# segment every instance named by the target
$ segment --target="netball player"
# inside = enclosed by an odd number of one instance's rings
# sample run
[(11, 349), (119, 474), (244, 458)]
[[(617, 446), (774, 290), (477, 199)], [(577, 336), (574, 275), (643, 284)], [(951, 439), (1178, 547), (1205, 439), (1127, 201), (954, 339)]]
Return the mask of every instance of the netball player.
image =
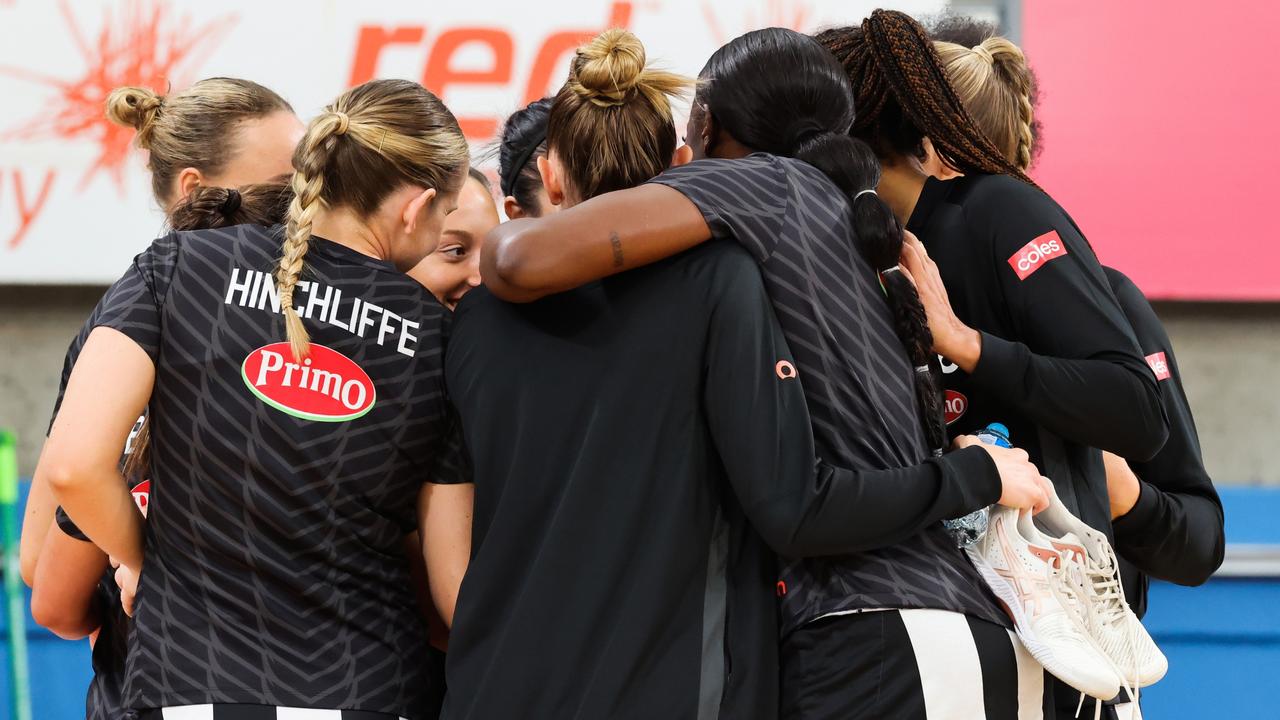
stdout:
[(508, 218), (539, 217), (558, 208), (549, 201), (539, 170), (538, 160), (547, 155), (546, 128), (553, 98), (543, 98), (513, 113), (508, 118), (501, 132), (498, 147), (500, 189), (504, 196), (504, 212)]
[[(875, 612), (875, 628), (845, 642), (878, 659), (904, 642), (911, 613), (953, 615), (973, 644), (1000, 642), (1013, 660), (1007, 621), (939, 522), (952, 507), (997, 501), (1028, 508), (1044, 499), (1036, 473), (1019, 476), (1017, 450), (993, 455), (977, 447), (933, 458), (927, 429), (940, 444), (941, 418), (929, 429), (912, 351), (922, 365), (930, 358), (926, 331), (910, 286), (886, 272), (887, 302), (875, 269), (891, 270), (897, 262), (902, 236), (891, 215), (866, 189), (875, 185), (875, 156), (845, 133), (853, 118), (851, 91), (842, 68), (811, 38), (777, 29), (747, 34), (718, 51), (701, 76), (688, 140), (694, 153), (741, 159), (754, 149), (802, 158), (807, 162), (761, 154), (746, 159), (697, 161), (661, 174), (653, 185), (593, 195), (566, 195), (575, 206), (541, 220), (514, 220), (493, 233), (482, 262), (487, 288), (521, 300), (589, 283), (518, 309), (489, 302), (491, 316), (535, 323), (547, 335), (545, 369), (534, 365), (529, 348), (538, 347), (527, 336), (504, 339), (513, 349), (468, 352), (469, 297), (459, 308), (459, 332), (450, 350), (450, 383), (469, 431), (468, 406), (491, 407), (512, 390), (479, 379), (515, 374), (548, 392), (572, 393), (577, 402), (542, 401), (517, 395), (523, 415), (554, 404), (561, 415), (528, 424), (551, 431), (493, 425), (492, 413), (481, 416), (494, 439), (518, 437), (528, 444), (528, 458), (493, 460), (497, 468), (527, 468), (532, 461), (558, 479), (559, 462), (582, 474), (565, 495), (607, 477), (627, 492), (628, 500), (600, 500), (596, 531), (556, 532), (592, 553), (590, 580), (528, 570), (529, 581), (578, 590), (589, 582), (620, 582), (627, 591), (616, 599), (645, 609), (635, 624), (643, 629), (677, 598), (670, 589), (715, 586), (715, 576), (686, 578), (669, 558), (706, 567), (705, 539), (686, 537), (683, 550), (668, 548), (676, 522), (708, 504), (685, 489), (704, 485), (669, 471), (670, 453), (692, 454), (698, 413), (678, 397), (703, 395), (713, 443), (748, 520), (773, 547), (791, 557), (845, 555), (822, 564), (792, 563), (775, 591), (783, 596), (785, 630), (815, 619)], [(730, 598), (725, 656), (703, 660), (719, 684), (726, 664), (731, 668), (724, 703), (711, 705), (709, 717), (766, 717), (777, 711), (771, 669), (776, 639), (759, 637), (772, 612), (744, 589)], [(460, 624), (476, 586), (513, 570), (498, 559), (529, 539), (523, 531), (509, 534), (500, 507), (524, 508), (532, 502), (503, 499), (488, 536), (480, 539), (491, 502), (485, 496), (486, 467), (478, 467), (477, 552), (461, 599)], [(898, 651), (884, 666), (894, 672), (847, 666), (829, 683), (858, 696), (867, 717), (894, 717), (909, 658)], [(650, 669), (650, 662), (674, 674), (679, 659), (645, 661), (641, 681), (607, 680), (635, 694), (646, 682), (660, 683), (656, 699), (635, 716), (680, 715), (676, 702), (697, 694), (689, 671), (679, 681)], [(562, 137), (556, 132), (560, 101), (551, 115), (551, 180), (561, 175), (557, 163), (590, 169), (601, 151), (586, 127)], [(591, 281), (714, 237), (736, 238), (760, 264), (774, 307), (763, 296), (757, 271), (725, 242), (594, 283)], [(712, 259), (733, 276), (733, 298), (704, 297), (724, 276), (711, 269), (698, 269), (696, 293), (666, 278)], [(811, 488), (813, 456), (792, 456), (793, 442), (810, 437), (809, 413), (819, 457), (856, 472), (824, 469), (832, 480)], [(992, 667), (991, 694), (1016, 712), (1019, 675), (1014, 667)], [(594, 555), (619, 535), (637, 571), (609, 578), (610, 563)], [(737, 323), (758, 323), (775, 310), (795, 356), (780, 357), (773, 322), (750, 331), (719, 329), (729, 316)], [(520, 657), (515, 631), (486, 632), (491, 652), (473, 662), (480, 667), (501, 649), (504, 656)], [(620, 531), (605, 530), (630, 517), (663, 518), (658, 532), (626, 543), (628, 523)], [(534, 609), (485, 597), (484, 618), (514, 617)], [(613, 300), (656, 284), (663, 292), (641, 294), (646, 310), (614, 310)], [(617, 351), (577, 357), (580, 343), (593, 352), (610, 340)], [(958, 668), (952, 676), (966, 682), (987, 674)], [(546, 448), (566, 446), (559, 460), (541, 460)], [(467, 702), (497, 717), (502, 711), (484, 700)], [(778, 578), (763, 565), (750, 574), (768, 582)], [(510, 358), (511, 368), (484, 361), (490, 354)], [(661, 493), (648, 489), (653, 476), (664, 477)], [(477, 459), (503, 449), (473, 447)], [(574, 439), (553, 441), (545, 433), (572, 433)], [(753, 483), (775, 487), (766, 501)], [(728, 569), (730, 578), (748, 575), (741, 566)], [(745, 542), (731, 529), (730, 548)], [(885, 677), (881, 691), (864, 687)], [(855, 225), (866, 257), (855, 248)], [(781, 393), (786, 409), (770, 403)], [(548, 181), (553, 200), (562, 192)]]
[[(144, 88), (119, 88), (110, 95), (106, 110), (111, 121), (136, 129), (139, 147), (147, 151), (154, 195), (173, 229), (191, 229), (282, 218), (288, 195), (283, 185), (257, 185), (241, 194), (213, 186), (220, 183), (263, 182), (290, 172), (290, 156), (303, 128), (287, 103), (274, 92), (251, 81), (212, 77), (172, 96), (160, 96)], [(32, 613), (37, 622), (63, 637), (77, 639), (95, 632), (92, 657), (94, 673), (87, 696), (87, 717), (92, 720), (121, 717), (120, 704), (128, 630), (114, 580), (107, 570), (107, 557), (59, 513), (61, 531), (49, 525), (53, 507), (47, 483), (39, 465), (35, 474), (22, 539), (23, 573), (32, 586)], [(128, 461), (123, 472), (141, 507), (145, 506), (149, 486), (145, 460), (146, 422), (140, 417), (124, 449)], [(71, 369), (93, 325), (92, 316), (68, 349), (55, 410), (61, 401)]]
[[(871, 144), (886, 167), (878, 190), (920, 242), (910, 242), (904, 257), (928, 314), (935, 349), (948, 360), (945, 377), (948, 392), (965, 399), (963, 414), (952, 418), (951, 433), (970, 432), (992, 421), (1002, 421), (1056, 486), (1057, 494), (1076, 516), (1110, 537), (1111, 515), (1106, 473), (1099, 448), (1137, 460), (1151, 459), (1169, 435), (1157, 382), (1089, 244), (1067, 214), (981, 132), (958, 97), (925, 30), (902, 13), (878, 11), (858, 26), (826, 30), (817, 37), (847, 69), (862, 111), (851, 132)], [(966, 176), (946, 182), (927, 177), (917, 163), (926, 136), (946, 164)], [(1059, 713), (1074, 714), (1078, 694), (1059, 683)]]
[(459, 197), (457, 210), (450, 215), (444, 225), (440, 242), (436, 250), (410, 271), (409, 275), (429, 289), (446, 306), (453, 309), (464, 294), (480, 284), (479, 262), (481, 245), (486, 234), (496, 227), (500, 221), (489, 181), (481, 171), (472, 168)]
[[(134, 613), (123, 705), (148, 718), (292, 717), (298, 709), (326, 709), (346, 717), (430, 717), (425, 628), (414, 601), (400, 541), (418, 523), (441, 611), (449, 620), (453, 601), (442, 593), (456, 583), (467, 553), (470, 485), (434, 485), (466, 479), (445, 406), (441, 367), (446, 310), (420, 285), (403, 274), (434, 249), (467, 175), (467, 146), (454, 117), (435, 96), (413, 82), (381, 79), (348, 90), (312, 122), (294, 155), (293, 199), (283, 236), (257, 226), (173, 233), (155, 242), (113, 288), (74, 368), (43, 457), (50, 483), (71, 521), (118, 562), (123, 604)], [(151, 466), (155, 479), (145, 532), (109, 449), (120, 446), (144, 404), (152, 425)], [(438, 531), (450, 542), (432, 542)]]
[[(1168, 335), (1148, 301), (1129, 279), (1116, 269), (1104, 266), (1103, 271), (1158, 380), (1171, 434), (1161, 451), (1149, 461), (1129, 463), (1110, 453), (1104, 453), (1112, 523), (1126, 599), (1140, 618), (1145, 610), (1148, 575), (1183, 585), (1197, 585), (1206, 581), (1222, 562), (1225, 542), (1222, 505), (1202, 460), (1197, 434)], [(955, 16), (931, 29), (935, 47), (962, 102), (986, 135), (1019, 168), (1026, 171), (1039, 150), (1035, 79), (1021, 50), (1009, 40), (996, 36), (992, 26)], [(934, 176), (945, 179), (956, 176), (934, 155), (925, 157), (924, 167)]]

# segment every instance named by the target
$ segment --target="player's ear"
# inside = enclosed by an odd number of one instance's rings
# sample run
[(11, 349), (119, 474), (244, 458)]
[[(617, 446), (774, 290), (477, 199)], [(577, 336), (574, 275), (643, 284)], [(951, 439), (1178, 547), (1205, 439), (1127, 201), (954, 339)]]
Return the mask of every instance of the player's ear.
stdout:
[(525, 213), (513, 196), (508, 195), (504, 198), (503, 203), (504, 213), (508, 219), (517, 219), (525, 217)]
[(686, 164), (692, 161), (693, 151), (691, 147), (687, 144), (683, 144), (674, 151), (671, 167), (678, 167)]
[(550, 203), (557, 206), (563, 203), (565, 195), (562, 183), (563, 167), (553, 153), (537, 157), (537, 166)]

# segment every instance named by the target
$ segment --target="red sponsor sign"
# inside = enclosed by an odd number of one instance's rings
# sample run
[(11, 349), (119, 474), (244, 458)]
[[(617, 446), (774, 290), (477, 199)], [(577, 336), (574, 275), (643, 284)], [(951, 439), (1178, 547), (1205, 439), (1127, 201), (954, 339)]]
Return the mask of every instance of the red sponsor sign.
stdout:
[(1158, 381), (1168, 380), (1171, 376), (1164, 351), (1145, 356), (1145, 360), (1154, 373)]
[(321, 345), (311, 344), (309, 355), (295, 363), (289, 342), (279, 342), (252, 351), (242, 364), (242, 378), (251, 392), (265, 403), (285, 413), (304, 419), (323, 422), (349, 421), (362, 416), (373, 407), (376, 397), (374, 385), (363, 369), (343, 354)]
[(951, 424), (958, 420), (967, 410), (968, 403), (966, 395), (953, 390), (947, 390), (945, 394), (944, 407), (944, 418), (947, 425)]
[(1008, 261), (1020, 280), (1024, 280), (1053, 259), (1068, 254), (1064, 244), (1056, 231), (1051, 231), (1036, 238), (1017, 251)]

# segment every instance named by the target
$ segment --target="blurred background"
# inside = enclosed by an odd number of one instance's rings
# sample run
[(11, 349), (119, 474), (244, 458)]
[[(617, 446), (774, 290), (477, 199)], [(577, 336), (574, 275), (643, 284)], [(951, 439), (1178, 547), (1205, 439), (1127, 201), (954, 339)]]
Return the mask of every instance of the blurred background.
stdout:
[[(1142, 696), (1147, 718), (1280, 717), (1266, 690), (1280, 659), (1280, 465), (1273, 460), (1280, 420), (1280, 385), (1273, 373), (1280, 353), (1280, 248), (1265, 208), (1273, 207), (1280, 150), (1269, 136), (1280, 104), (1280, 73), (1268, 37), (1280, 19), (1280, 3), (1260, 0), (1128, 0), (912, 0), (882, 4), (923, 17), (947, 11), (991, 20), (1022, 47), (1039, 78), (1042, 153), (1031, 175), (1071, 213), (1105, 262), (1128, 273), (1153, 300), (1172, 337), (1211, 473), (1224, 497), (1229, 546), (1225, 565), (1206, 587), (1191, 589), (1153, 582), (1147, 623), (1172, 660), (1170, 674)], [(467, 4), (394, 0), (284, 2), (280, 0), (0, 0), (0, 427), (15, 435), (16, 476), (30, 477), (44, 436), (67, 345), (103, 291), (162, 228), (162, 215), (151, 198), (142, 155), (131, 148), (132, 133), (106, 123), (102, 110), (106, 93), (125, 83), (177, 89), (214, 74), (249, 78), (279, 91), (307, 119), (343, 89), (376, 76), (421, 80), (452, 108), (478, 152), (483, 150), (508, 112), (557, 89), (566, 72), (568, 55), (581, 39), (609, 26), (624, 26), (640, 34), (652, 58), (677, 71), (695, 75), (714, 48), (750, 28), (780, 25), (808, 32), (827, 25), (855, 23), (881, 3), (845, 0), (481, 0)], [(81, 717), (90, 667), (88, 642), (62, 642), (33, 624), (7, 567), (12, 611), (1, 629), (8, 645), (27, 640), (27, 671), (0, 652), (0, 720), (10, 717), (26, 685), (36, 719), (65, 720)]]

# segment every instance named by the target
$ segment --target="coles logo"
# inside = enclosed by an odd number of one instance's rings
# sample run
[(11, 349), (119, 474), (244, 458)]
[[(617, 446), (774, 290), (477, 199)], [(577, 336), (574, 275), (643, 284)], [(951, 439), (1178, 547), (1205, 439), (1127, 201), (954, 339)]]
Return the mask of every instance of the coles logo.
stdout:
[(150, 484), (149, 480), (145, 480), (132, 488), (131, 493), (132, 497), (144, 518), (148, 515), (149, 497)]
[(1024, 280), (1046, 264), (1050, 260), (1068, 254), (1064, 244), (1056, 231), (1051, 231), (1036, 238), (1020, 249), (1008, 259), (1008, 263), (1014, 270), (1020, 280)]
[(944, 407), (944, 418), (947, 425), (952, 424), (963, 416), (967, 409), (968, 404), (967, 397), (961, 393), (953, 390), (947, 390), (945, 394)]
[(1165, 353), (1162, 351), (1144, 357), (1147, 363), (1155, 374), (1157, 381), (1163, 381), (1169, 379), (1171, 375), (1166, 358)]
[(259, 348), (248, 355), (242, 365), (242, 377), (249, 390), (265, 403), (287, 414), (303, 419), (322, 422), (340, 422), (353, 420), (366, 414), (375, 405), (376, 393), (372, 381), (365, 371), (345, 355), (321, 345), (310, 344), (310, 354), (299, 363), (294, 362), (289, 342), (279, 342)]

